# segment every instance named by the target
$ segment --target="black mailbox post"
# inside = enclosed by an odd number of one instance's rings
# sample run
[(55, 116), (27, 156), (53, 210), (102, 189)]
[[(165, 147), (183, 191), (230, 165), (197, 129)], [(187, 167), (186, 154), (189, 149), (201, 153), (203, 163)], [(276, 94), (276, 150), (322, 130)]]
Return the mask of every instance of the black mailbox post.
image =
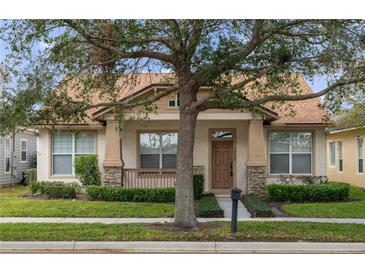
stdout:
[(240, 200), (241, 192), (241, 190), (237, 188), (232, 188), (230, 192), (230, 196), (232, 200), (232, 205), (231, 224), (231, 231), (232, 233), (236, 233), (237, 231), (237, 216), (238, 204), (238, 200)]

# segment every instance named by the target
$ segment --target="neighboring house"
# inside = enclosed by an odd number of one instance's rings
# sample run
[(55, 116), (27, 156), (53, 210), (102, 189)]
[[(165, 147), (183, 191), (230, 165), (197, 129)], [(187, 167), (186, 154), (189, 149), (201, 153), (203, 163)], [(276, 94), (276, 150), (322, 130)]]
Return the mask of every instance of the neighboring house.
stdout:
[(360, 128), (352, 128), (330, 131), (327, 135), (328, 156), (327, 171), (329, 180), (333, 181), (349, 183), (356, 186), (365, 187), (364, 161), (365, 153), (364, 145), (365, 141), (365, 127)]
[[(36, 139), (35, 132), (30, 130), (26, 130), (26, 131), (15, 133), (15, 135), (10, 135), (2, 137), (0, 135), (0, 185), (7, 185), (7, 184), (19, 182), (22, 177), (22, 172), (25, 172), (29, 167), (31, 160), (32, 155), (36, 153)], [(14, 147), (13, 144), (13, 139), (14, 141)]]
[[(253, 192), (263, 196), (265, 184), (279, 181), (281, 176), (326, 176), (326, 153), (325, 124), (322, 118), (327, 115), (319, 106), (319, 98), (292, 103), (296, 115), (292, 116), (276, 112), (263, 106), (251, 113), (248, 109), (240, 110), (210, 110), (200, 113), (197, 119), (194, 154), (194, 163), (197, 172), (203, 172), (205, 177), (205, 191), (212, 191), (219, 194), (227, 194), (230, 187), (239, 187), (245, 192)], [(177, 93), (164, 97), (156, 103), (158, 109), (156, 114), (149, 114), (149, 121), (130, 120), (126, 123), (120, 135), (116, 129), (117, 125), (112, 111), (107, 107), (91, 112), (91, 120), (81, 124), (49, 126), (39, 127), (39, 136), (37, 140), (38, 152), (38, 180), (54, 180), (75, 181), (73, 162), (77, 155), (93, 153), (97, 154), (105, 185), (123, 185), (127, 187), (162, 187), (173, 186), (175, 181), (177, 131), (179, 118), (178, 107), (180, 101)], [(165, 74), (139, 74), (137, 82), (121, 88), (121, 100), (132, 100), (140, 96), (149, 96), (157, 93), (168, 87), (164, 80)], [(298, 82), (306, 93), (312, 92), (305, 80), (300, 77)], [(208, 88), (203, 88), (198, 92), (198, 97), (206, 95), (212, 91)]]

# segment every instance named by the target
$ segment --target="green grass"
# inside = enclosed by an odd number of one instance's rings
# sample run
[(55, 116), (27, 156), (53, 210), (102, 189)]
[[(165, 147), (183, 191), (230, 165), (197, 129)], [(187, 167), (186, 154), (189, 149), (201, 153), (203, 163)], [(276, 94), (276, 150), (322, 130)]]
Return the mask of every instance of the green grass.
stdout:
[(3, 241), (117, 241), (298, 241), (351, 242), (365, 242), (365, 226), (360, 224), (309, 223), (297, 222), (238, 222), (238, 231), (235, 235), (230, 233), (230, 226), (229, 222), (218, 222), (216, 223), (203, 224), (202, 230), (190, 231), (176, 231), (161, 229), (161, 227), (167, 227), (171, 228), (171, 225), (163, 224), (158, 225), (144, 224), (99, 224), (45, 223), (6, 223), (0, 224), (0, 240)]
[(0, 216), (3, 217), (152, 217), (172, 217), (174, 213), (174, 204), (154, 203), (119, 202), (86, 201), (76, 200), (40, 200), (18, 197), (29, 192), (27, 187), (20, 186), (1, 188), (0, 191)]
[(351, 186), (349, 196), (350, 199), (355, 199), (360, 201), (344, 202), (322, 203), (302, 203), (284, 204), (281, 209), (286, 213), (292, 216), (301, 217), (311, 217), (334, 218), (365, 218), (365, 192), (357, 187)]

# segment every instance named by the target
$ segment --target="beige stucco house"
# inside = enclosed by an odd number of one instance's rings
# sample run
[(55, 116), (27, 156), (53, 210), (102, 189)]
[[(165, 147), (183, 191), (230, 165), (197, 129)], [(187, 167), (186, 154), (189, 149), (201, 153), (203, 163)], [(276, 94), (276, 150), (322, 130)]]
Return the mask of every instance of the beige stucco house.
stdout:
[[(275, 182), (283, 175), (304, 176), (326, 176), (326, 141), (324, 117), (326, 113), (320, 108), (318, 99), (291, 103), (296, 115), (292, 116), (274, 111), (264, 106), (260, 107), (254, 113), (247, 110), (211, 110), (200, 113), (197, 120), (194, 153), (194, 163), (197, 172), (205, 173), (205, 190), (223, 194), (228, 193), (228, 189), (235, 186), (241, 188), (245, 192), (255, 192), (261, 195), (265, 184)], [(38, 150), (38, 180), (52, 180), (75, 181), (73, 163), (76, 155), (94, 153), (98, 155), (100, 171), (103, 173), (104, 183), (110, 185), (122, 185), (126, 187), (166, 187), (174, 185), (175, 179), (177, 132), (179, 117), (178, 107), (179, 103), (178, 94), (174, 93), (162, 98), (156, 104), (158, 112), (149, 114), (148, 121), (134, 120), (127, 121), (119, 135), (113, 113), (108, 107), (92, 111), (90, 121), (81, 124), (67, 125), (61, 124), (52, 129), (46, 125), (40, 128), (37, 144)], [(164, 74), (139, 74), (137, 82), (120, 89), (121, 100), (132, 100), (140, 96), (149, 96), (160, 92), (169, 86), (162, 81)], [(304, 79), (299, 78), (299, 83), (305, 92), (312, 92)], [(210, 92), (210, 88), (202, 88), (197, 96), (203, 96)], [(138, 108), (126, 115), (134, 116)]]
[(365, 153), (364, 149), (365, 127), (360, 128), (352, 128), (330, 131), (327, 135), (328, 158), (327, 165), (327, 172), (329, 180), (333, 181), (349, 183), (356, 186), (365, 187), (364, 160)]

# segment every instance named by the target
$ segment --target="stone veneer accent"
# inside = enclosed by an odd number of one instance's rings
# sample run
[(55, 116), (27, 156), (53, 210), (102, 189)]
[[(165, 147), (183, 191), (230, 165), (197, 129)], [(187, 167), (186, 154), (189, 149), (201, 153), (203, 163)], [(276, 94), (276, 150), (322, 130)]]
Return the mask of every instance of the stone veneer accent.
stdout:
[(265, 198), (266, 196), (266, 192), (265, 188), (266, 184), (266, 166), (247, 166), (246, 169), (247, 189), (247, 193), (253, 193), (259, 197), (261, 198)]
[(106, 167), (105, 165), (104, 169), (103, 182), (104, 185), (111, 186), (122, 186), (122, 167)]

